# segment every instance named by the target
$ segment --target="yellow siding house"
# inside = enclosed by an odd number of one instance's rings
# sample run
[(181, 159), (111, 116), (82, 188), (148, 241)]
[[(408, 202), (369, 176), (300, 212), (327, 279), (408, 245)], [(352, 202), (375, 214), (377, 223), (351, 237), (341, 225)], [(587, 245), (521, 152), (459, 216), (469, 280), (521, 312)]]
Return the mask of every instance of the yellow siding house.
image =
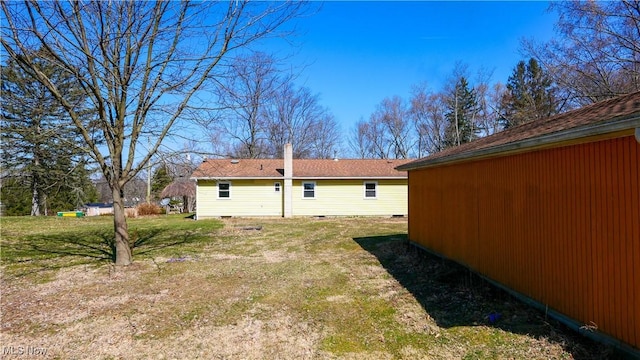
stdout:
[(405, 164), (409, 160), (293, 159), (291, 145), (286, 145), (284, 159), (210, 159), (203, 162), (191, 177), (197, 182), (196, 200), (197, 206), (196, 215), (197, 219), (230, 216), (245, 217), (268, 216), (284, 217), (299, 216), (405, 216), (408, 211), (407, 196), (407, 173), (395, 170), (395, 167)]

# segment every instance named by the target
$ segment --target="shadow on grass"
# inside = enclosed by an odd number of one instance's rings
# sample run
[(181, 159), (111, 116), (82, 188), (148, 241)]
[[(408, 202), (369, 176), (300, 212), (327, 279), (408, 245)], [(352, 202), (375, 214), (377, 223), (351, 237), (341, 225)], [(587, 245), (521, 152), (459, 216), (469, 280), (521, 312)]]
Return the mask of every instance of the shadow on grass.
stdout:
[[(66, 232), (42, 235), (27, 236), (2, 243), (2, 264), (7, 267), (12, 275), (18, 277), (49, 270), (54, 270), (79, 265), (85, 265), (115, 262), (115, 243), (113, 230), (100, 229), (90, 231)], [(130, 229), (130, 240), (134, 257), (138, 255), (146, 255), (166, 249), (193, 242), (203, 237), (192, 231), (176, 231), (170, 228), (157, 227), (146, 229)]]
[(530, 335), (560, 345), (576, 359), (588, 359), (619, 358), (612, 350), (575, 333), (560, 323), (548, 318), (542, 313), (519, 301), (504, 291), (495, 287), (459, 264), (439, 258), (409, 244), (406, 233), (384, 236), (360, 237), (354, 239), (362, 248), (375, 256), (386, 270), (393, 277), (414, 296), (429, 315), (435, 320), (439, 327), (446, 328), (461, 326), (491, 326), (513, 333)]

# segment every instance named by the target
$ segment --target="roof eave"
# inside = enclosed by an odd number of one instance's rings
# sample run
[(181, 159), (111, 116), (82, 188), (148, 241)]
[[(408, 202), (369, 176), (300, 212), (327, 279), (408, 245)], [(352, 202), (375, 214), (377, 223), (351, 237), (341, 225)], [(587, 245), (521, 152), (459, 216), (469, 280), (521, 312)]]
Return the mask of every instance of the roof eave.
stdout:
[[(348, 176), (344, 177), (328, 176), (308, 176), (310, 177), (296, 176), (292, 177), (292, 179), (297, 180), (338, 180), (355, 179), (353, 180), (363, 179), (367, 180), (374, 179), (379, 179), (383, 180), (388, 179), (407, 179), (407, 175), (402, 176)], [(212, 177), (201, 176), (197, 177), (192, 177), (189, 179), (196, 180), (218, 180), (222, 181), (239, 180), (280, 180), (284, 179), (284, 176), (276, 177)]]
[(198, 176), (196, 177), (192, 177), (189, 179), (196, 180), (219, 180), (223, 181), (234, 180), (280, 180), (284, 178), (283, 176), (261, 177), (223, 177), (202, 176)]
[(586, 126), (578, 127), (508, 143), (474, 151), (466, 152), (431, 160), (427, 159), (406, 164), (396, 167), (396, 170), (403, 171), (407, 171), (419, 169), (458, 162), (505, 155), (551, 147), (560, 146), (582, 138), (591, 138), (605, 135), (620, 136), (633, 135), (636, 128), (640, 127), (640, 113), (635, 113), (630, 115), (622, 117), (613, 121), (602, 122)]
[(310, 176), (306, 177), (300, 176), (293, 176), (292, 179), (297, 180), (369, 180), (378, 179), (385, 180), (390, 179), (388, 180), (397, 179), (406, 179), (409, 177), (406, 175), (404, 176), (344, 176), (340, 177), (334, 176)]

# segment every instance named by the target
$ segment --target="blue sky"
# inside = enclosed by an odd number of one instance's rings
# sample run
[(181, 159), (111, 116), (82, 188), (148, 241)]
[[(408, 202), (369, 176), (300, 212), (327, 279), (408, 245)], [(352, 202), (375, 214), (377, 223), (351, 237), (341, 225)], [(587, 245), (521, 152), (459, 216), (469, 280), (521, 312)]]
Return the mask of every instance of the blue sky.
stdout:
[(519, 60), (524, 59), (520, 52), (520, 40), (525, 37), (543, 41), (552, 38), (555, 15), (547, 12), (548, 2), (430, 2), (373, 2), (367, 1), (345, 2), (325, 2), (316, 14), (298, 21), (299, 28), (294, 56), (287, 60), (301, 71), (296, 82), (319, 94), (321, 104), (331, 110), (345, 133), (350, 133), (354, 125), (361, 117), (367, 119), (384, 98), (396, 95), (408, 99), (413, 85), (426, 82), (432, 90), (440, 90), (446, 78), (450, 76), (457, 61), (468, 64), (471, 80), (481, 67), (493, 71), (492, 82), (505, 82)]

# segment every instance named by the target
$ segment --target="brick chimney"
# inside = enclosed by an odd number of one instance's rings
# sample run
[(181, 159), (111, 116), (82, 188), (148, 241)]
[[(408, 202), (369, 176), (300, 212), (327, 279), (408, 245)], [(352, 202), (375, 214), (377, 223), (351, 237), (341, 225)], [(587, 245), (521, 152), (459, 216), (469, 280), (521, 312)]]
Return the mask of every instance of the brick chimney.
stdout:
[(284, 147), (284, 208), (284, 212), (283, 216), (286, 218), (292, 217), (292, 189), (293, 155), (292, 144), (288, 143)]

